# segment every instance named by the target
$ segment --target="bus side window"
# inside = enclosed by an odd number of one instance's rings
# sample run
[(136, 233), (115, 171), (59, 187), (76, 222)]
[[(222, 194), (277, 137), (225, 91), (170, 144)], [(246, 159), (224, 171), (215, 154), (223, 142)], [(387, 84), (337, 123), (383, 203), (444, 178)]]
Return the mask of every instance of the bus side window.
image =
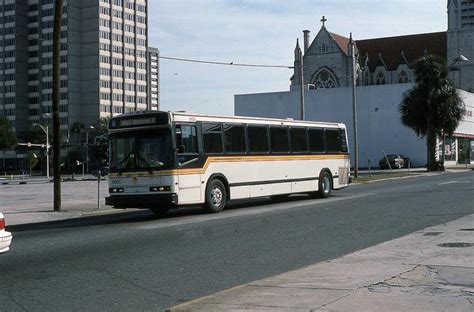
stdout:
[(337, 153), (341, 152), (341, 146), (340, 133), (339, 129), (326, 129), (325, 134), (326, 148), (327, 152), (337, 152)]
[(305, 153), (308, 151), (307, 140), (306, 128), (291, 128), (290, 131), (291, 151), (294, 153)]
[(348, 153), (348, 146), (346, 134), (345, 129), (340, 129), (341, 148), (341, 152), (346, 153)]
[(245, 154), (246, 152), (245, 128), (243, 125), (225, 124), (224, 127), (224, 135), (225, 147), (226, 153), (231, 154)]
[(310, 128), (308, 132), (309, 138), (310, 151), (313, 153), (323, 153), (325, 150), (324, 129), (312, 129)]
[(267, 127), (263, 126), (255, 125), (249, 125), (247, 129), (248, 133), (248, 139), (249, 151), (252, 153), (269, 153), (268, 136), (268, 131)]
[(198, 153), (197, 136), (196, 126), (192, 125), (176, 125), (176, 139), (178, 159), (179, 165), (190, 161), (198, 157)]
[(273, 125), (270, 129), (271, 149), (272, 153), (289, 153), (290, 149), (289, 145), (288, 128), (286, 127), (273, 127)]
[(222, 129), (222, 125), (219, 123), (202, 123), (202, 131), (204, 150), (206, 154), (221, 154), (223, 151)]

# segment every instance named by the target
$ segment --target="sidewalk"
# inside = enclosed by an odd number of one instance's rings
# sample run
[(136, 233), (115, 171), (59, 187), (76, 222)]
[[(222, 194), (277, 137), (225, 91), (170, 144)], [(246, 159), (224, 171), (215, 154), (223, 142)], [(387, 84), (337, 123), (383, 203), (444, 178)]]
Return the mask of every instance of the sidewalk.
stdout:
[(53, 212), (53, 183), (40, 183), (24, 185), (4, 185), (0, 186), (0, 210), (5, 216), (7, 227), (29, 224), (67, 220), (96, 216), (128, 213), (136, 211), (135, 209), (120, 210), (105, 205), (105, 197), (108, 196), (108, 181), (102, 181), (100, 185), (99, 204), (100, 205), (98, 210), (98, 185), (97, 181), (73, 181), (62, 183), (62, 212)]
[(168, 311), (474, 311), (474, 214), (446, 224), (436, 226), (335, 259), (283, 274), (254, 282), (170, 308)]

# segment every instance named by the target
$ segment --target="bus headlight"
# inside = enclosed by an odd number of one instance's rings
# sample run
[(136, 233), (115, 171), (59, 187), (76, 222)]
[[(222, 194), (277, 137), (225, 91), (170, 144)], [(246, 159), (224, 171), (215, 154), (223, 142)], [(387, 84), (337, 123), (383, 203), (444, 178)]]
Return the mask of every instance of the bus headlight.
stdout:
[(109, 188), (109, 193), (124, 193), (124, 189), (122, 188)]
[(153, 187), (150, 187), (150, 192), (169, 192), (171, 188), (170, 186), (157, 186)]

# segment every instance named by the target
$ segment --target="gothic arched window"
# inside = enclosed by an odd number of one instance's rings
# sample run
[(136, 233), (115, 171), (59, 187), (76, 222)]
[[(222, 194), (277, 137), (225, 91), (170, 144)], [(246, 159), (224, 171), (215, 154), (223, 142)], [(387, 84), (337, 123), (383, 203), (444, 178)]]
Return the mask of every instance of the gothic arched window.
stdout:
[(334, 88), (338, 86), (336, 77), (328, 70), (326, 69), (321, 69), (315, 76), (312, 81), (312, 85), (313, 83), (317, 89), (322, 88)]
[(385, 85), (386, 83), (385, 74), (383, 72), (379, 72), (376, 78), (376, 83), (374, 84), (379, 85)]
[(405, 83), (409, 83), (410, 81), (410, 79), (408, 73), (404, 70), (402, 70), (399, 75), (398, 83), (402, 84)]

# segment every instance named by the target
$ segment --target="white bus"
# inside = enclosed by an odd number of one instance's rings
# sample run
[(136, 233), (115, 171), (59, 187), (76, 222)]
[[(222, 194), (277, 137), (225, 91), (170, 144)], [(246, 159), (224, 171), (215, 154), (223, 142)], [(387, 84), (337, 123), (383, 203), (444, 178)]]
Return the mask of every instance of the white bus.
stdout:
[(220, 212), (230, 200), (255, 198), (268, 196), (282, 198), (290, 194), (303, 193), (328, 197), (333, 189), (339, 189), (349, 185), (350, 161), (345, 124), (230, 116), (215, 116), (176, 112), (159, 112), (153, 111), (124, 114), (111, 118), (109, 126), (109, 195), (106, 199), (106, 204), (119, 208), (148, 208), (158, 214), (166, 213), (171, 206), (203, 204), (209, 212)]

